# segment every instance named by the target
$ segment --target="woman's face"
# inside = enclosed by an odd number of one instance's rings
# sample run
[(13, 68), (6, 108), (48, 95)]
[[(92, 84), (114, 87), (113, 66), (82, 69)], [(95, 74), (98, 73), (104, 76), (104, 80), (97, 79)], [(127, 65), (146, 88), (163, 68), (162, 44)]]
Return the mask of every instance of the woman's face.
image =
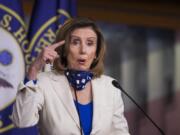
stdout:
[(69, 52), (67, 58), (68, 64), (68, 68), (78, 70), (89, 70), (91, 65), (93, 61), (96, 57), (97, 41), (97, 36), (96, 34), (91, 27), (85, 27), (83, 28), (79, 28), (72, 31), (70, 39)]

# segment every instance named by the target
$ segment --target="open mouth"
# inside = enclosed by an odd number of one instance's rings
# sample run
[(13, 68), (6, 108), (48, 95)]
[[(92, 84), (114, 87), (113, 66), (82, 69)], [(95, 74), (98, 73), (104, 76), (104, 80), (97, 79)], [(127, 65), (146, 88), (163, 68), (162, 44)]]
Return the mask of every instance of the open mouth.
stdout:
[(85, 64), (86, 60), (84, 59), (78, 59), (78, 63), (81, 64)]

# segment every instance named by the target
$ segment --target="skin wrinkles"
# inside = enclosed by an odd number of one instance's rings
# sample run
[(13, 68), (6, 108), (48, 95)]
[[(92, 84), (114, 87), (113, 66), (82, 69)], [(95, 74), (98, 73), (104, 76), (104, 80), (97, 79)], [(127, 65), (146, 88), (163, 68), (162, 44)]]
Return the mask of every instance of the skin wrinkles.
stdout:
[(78, 70), (89, 70), (90, 67), (93, 61), (96, 57), (97, 43), (97, 36), (95, 32), (93, 31), (91, 27), (87, 27), (83, 28), (79, 28), (74, 30), (71, 34), (70, 44), (69, 48), (69, 52), (67, 57), (68, 63), (68, 68)]

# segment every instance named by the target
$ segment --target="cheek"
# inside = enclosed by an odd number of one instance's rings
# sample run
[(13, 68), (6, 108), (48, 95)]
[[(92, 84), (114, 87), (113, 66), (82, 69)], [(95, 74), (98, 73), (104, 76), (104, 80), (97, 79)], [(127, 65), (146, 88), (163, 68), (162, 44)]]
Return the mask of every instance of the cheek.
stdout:
[(96, 54), (94, 52), (90, 54), (90, 59), (92, 59), (93, 60), (96, 56)]
[(90, 56), (93, 60), (96, 56), (96, 49), (93, 49), (90, 53)]
[(72, 59), (76, 57), (77, 56), (77, 52), (76, 49), (70, 48), (68, 55), (69, 58)]
[(68, 65), (70, 64), (74, 64), (72, 63), (76, 60), (77, 56), (77, 53), (75, 51), (69, 50), (69, 52), (67, 58)]
[(96, 57), (96, 52), (91, 52), (89, 55), (89, 59), (88, 57), (89, 61), (89, 64), (93, 64), (92, 63)]

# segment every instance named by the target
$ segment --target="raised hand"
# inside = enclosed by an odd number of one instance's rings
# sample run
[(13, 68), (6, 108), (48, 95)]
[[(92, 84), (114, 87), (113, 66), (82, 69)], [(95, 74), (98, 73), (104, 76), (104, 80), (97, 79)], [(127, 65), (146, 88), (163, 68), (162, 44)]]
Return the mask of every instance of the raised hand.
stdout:
[(36, 79), (37, 75), (37, 74), (45, 65), (46, 64), (50, 63), (51, 64), (53, 63), (55, 59), (59, 57), (59, 56), (55, 50), (58, 47), (64, 44), (65, 42), (64, 40), (59, 42), (44, 48), (43, 49), (39, 55), (31, 65), (28, 72), (28, 79), (32, 80)]

